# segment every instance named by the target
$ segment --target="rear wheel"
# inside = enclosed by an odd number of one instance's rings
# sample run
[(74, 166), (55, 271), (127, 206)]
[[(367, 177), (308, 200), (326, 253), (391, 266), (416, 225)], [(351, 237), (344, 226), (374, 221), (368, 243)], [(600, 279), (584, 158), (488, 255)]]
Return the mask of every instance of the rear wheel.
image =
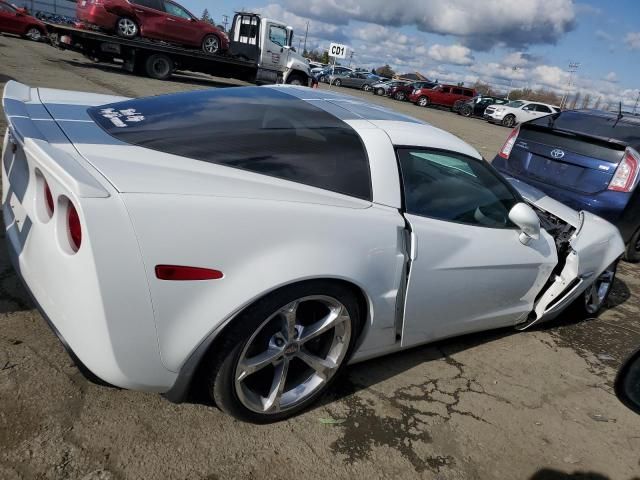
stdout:
[(217, 54), (220, 49), (220, 42), (219, 38), (215, 35), (208, 35), (203, 38), (202, 44), (202, 49), (204, 53), (211, 54)]
[(41, 40), (43, 35), (41, 30), (37, 27), (29, 27), (25, 35), (25, 37), (31, 40), (36, 42)]
[(515, 126), (516, 122), (516, 118), (513, 114), (509, 114), (504, 117), (502, 121), (502, 125), (509, 128), (513, 128)]
[(118, 36), (129, 39), (135, 38), (139, 33), (139, 28), (136, 22), (130, 18), (126, 17), (122, 17), (117, 20), (116, 25), (116, 32)]
[(382, 88), (379, 88), (375, 90), (375, 94), (381, 96), (383, 96), (385, 92), (386, 91)]
[(406, 93), (402, 91), (399, 91), (394, 94), (394, 99), (399, 101), (403, 101), (406, 100)]
[(146, 59), (145, 64), (145, 73), (150, 77), (155, 79), (164, 80), (171, 76), (174, 66), (173, 61), (168, 56), (161, 54), (153, 54)]
[(337, 79), (332, 83), (336, 86), (341, 86), (342, 84), (342, 83), (340, 79)]
[(427, 107), (430, 103), (430, 102), (429, 98), (425, 96), (422, 96), (418, 99), (417, 104), (418, 105), (422, 107)]
[(466, 117), (470, 117), (472, 114), (472, 110), (471, 106), (467, 105), (466, 105), (462, 107), (459, 112), (460, 114)]
[(362, 90), (366, 92), (370, 92), (372, 90), (372, 86), (368, 84), (364, 84), (362, 87)]
[(281, 289), (260, 300), (240, 315), (225, 336), (221, 346), (214, 350), (209, 366), (210, 372), (209, 391), (217, 405), (225, 412), (239, 419), (257, 423), (267, 423), (281, 420), (294, 415), (307, 407), (319, 398), (343, 369), (354, 347), (360, 323), (358, 304), (353, 294), (339, 284), (325, 281), (312, 281)]
[(631, 238), (626, 247), (624, 258), (627, 262), (634, 263), (640, 262), (640, 229), (638, 229)]

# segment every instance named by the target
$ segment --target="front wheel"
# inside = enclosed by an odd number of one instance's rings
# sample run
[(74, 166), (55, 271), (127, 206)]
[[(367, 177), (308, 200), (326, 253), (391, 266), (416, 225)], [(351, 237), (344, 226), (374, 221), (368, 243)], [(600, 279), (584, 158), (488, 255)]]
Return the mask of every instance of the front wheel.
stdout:
[(362, 90), (366, 92), (370, 92), (372, 90), (372, 86), (368, 84), (366, 84), (362, 86)]
[(576, 299), (572, 307), (575, 313), (581, 317), (591, 317), (595, 316), (605, 307), (614, 282), (617, 269), (617, 260), (597, 277), (590, 287), (589, 286), (582, 296)]
[(460, 111), (458, 112), (462, 115), (466, 117), (471, 117), (472, 113), (472, 109), (469, 105), (462, 107)]
[(516, 122), (516, 118), (514, 115), (510, 114), (504, 117), (502, 121), (502, 125), (509, 128), (513, 128), (515, 126)]
[(294, 73), (287, 78), (287, 84), (300, 86), (305, 85), (306, 85), (304, 77), (303, 77), (299, 74)]
[(220, 49), (220, 41), (216, 35), (208, 35), (203, 38), (202, 44), (202, 49), (204, 53), (211, 54), (217, 54)]
[(128, 39), (132, 39), (139, 35), (139, 27), (135, 21), (127, 17), (122, 17), (117, 20), (116, 25), (116, 31), (117, 35)]
[(257, 423), (269, 423), (291, 417), (306, 408), (320, 397), (343, 369), (354, 347), (360, 323), (358, 303), (351, 291), (336, 283), (324, 281), (312, 281), (281, 289), (260, 300), (241, 314), (225, 334), (221, 347), (216, 349), (209, 365), (210, 371), (209, 390), (216, 404), (225, 412), (241, 420)]
[(338, 87), (342, 85), (342, 83), (340, 79), (338, 79), (333, 82), (334, 87), (335, 86), (339, 86)]
[(394, 94), (394, 99), (399, 101), (403, 101), (406, 99), (406, 95), (405, 92), (399, 91)]
[(377, 88), (374, 93), (377, 95), (382, 96), (384, 95), (385, 91), (383, 88)]
[(418, 105), (422, 107), (426, 107), (428, 106), (430, 102), (428, 98), (424, 96), (421, 96), (418, 100), (417, 105)]

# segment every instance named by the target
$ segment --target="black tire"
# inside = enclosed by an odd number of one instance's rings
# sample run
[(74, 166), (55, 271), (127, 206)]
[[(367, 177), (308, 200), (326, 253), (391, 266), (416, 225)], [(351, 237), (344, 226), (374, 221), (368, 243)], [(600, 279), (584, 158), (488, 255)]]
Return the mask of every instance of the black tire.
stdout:
[(370, 92), (372, 90), (372, 86), (369, 84), (365, 84), (361, 87), (362, 89), (362, 90), (366, 92)]
[(511, 128), (515, 127), (516, 123), (516, 117), (512, 114), (507, 114), (503, 119), (501, 123), (502, 125), (506, 127)]
[(399, 91), (394, 94), (394, 99), (400, 101), (405, 101), (407, 97), (405, 92), (401, 91)]
[(308, 83), (304, 76), (300, 74), (296, 73), (293, 73), (287, 77), (287, 84), (304, 86), (308, 85)]
[(582, 319), (595, 317), (607, 306), (608, 298), (611, 292), (617, 270), (618, 261), (616, 260), (598, 277), (594, 283), (602, 282), (602, 280), (610, 274), (610, 278), (608, 281), (608, 286), (604, 292), (604, 294), (598, 297), (597, 303), (591, 302), (589, 300), (592, 287), (590, 287), (582, 294), (568, 307), (567, 312), (576, 318)]
[(472, 107), (468, 105), (464, 105), (459, 111), (460, 114), (466, 117), (471, 117), (472, 115)]
[(124, 38), (132, 39), (138, 36), (140, 32), (138, 23), (132, 19), (128, 17), (121, 17), (116, 21), (116, 25), (115, 27), (117, 35)]
[(211, 35), (206, 35), (203, 39), (201, 44), (201, 48), (204, 53), (214, 55), (220, 53), (220, 40), (217, 35), (209, 34)]
[(384, 96), (385, 92), (383, 88), (377, 88), (374, 93), (377, 95), (382, 96)]
[(145, 61), (145, 72), (149, 77), (160, 80), (164, 80), (170, 77), (174, 68), (174, 64), (170, 57), (163, 54), (152, 54)]
[[(357, 299), (349, 288), (335, 282), (319, 280), (305, 282), (279, 289), (259, 300), (242, 312), (226, 330), (220, 343), (213, 349), (206, 365), (208, 369), (208, 390), (215, 403), (223, 411), (239, 420), (263, 424), (284, 420), (301, 412), (319, 399), (344, 370), (356, 343), (362, 322)], [(235, 376), (242, 353), (256, 332), (263, 328), (264, 322), (283, 307), (298, 299), (318, 294), (337, 300), (347, 309), (351, 320), (351, 333), (346, 353), (332, 377), (298, 404), (286, 410), (275, 413), (258, 413), (246, 407), (240, 399), (236, 387)]]
[(430, 105), (430, 101), (429, 98), (425, 96), (422, 96), (417, 100), (416, 105), (423, 107), (426, 107)]
[(632, 263), (636, 263), (640, 262), (640, 229), (638, 229), (632, 236), (627, 245), (624, 256), (625, 261)]
[(321, 75), (318, 79), (319, 82), (326, 83), (326, 77), (325, 75)]
[(334, 86), (336, 86), (340, 87), (342, 84), (342, 83), (340, 79), (336, 79), (333, 83)]

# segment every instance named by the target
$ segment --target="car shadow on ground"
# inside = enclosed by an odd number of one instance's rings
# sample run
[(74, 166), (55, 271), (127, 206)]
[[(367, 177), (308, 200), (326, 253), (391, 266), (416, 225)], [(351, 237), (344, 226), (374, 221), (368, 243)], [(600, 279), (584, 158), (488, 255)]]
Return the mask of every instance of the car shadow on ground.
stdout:
[[(226, 88), (240, 85), (236, 82), (226, 82), (214, 79), (215, 78), (202, 75), (195, 73), (185, 72), (183, 73), (175, 73), (167, 79), (160, 81), (167, 82), (172, 82), (218, 88)], [(57, 60), (49, 59), (48, 61), (55, 63), (64, 63), (72, 67), (88, 69), (92, 70), (96, 69), (113, 74), (127, 76), (132, 75), (120, 65), (96, 62), (87, 63), (75, 60)], [(153, 80), (149, 78), (148, 80)]]
[[(596, 472), (578, 471), (571, 473), (565, 473), (554, 469), (546, 468), (542, 468), (535, 473), (529, 480), (612, 480), (607, 476)], [(640, 477), (635, 476), (628, 480), (640, 480)]]
[[(16, 80), (14, 78), (4, 74), (0, 73), (0, 83), (5, 83), (12, 80)], [(0, 46), (2, 45), (1, 43)]]

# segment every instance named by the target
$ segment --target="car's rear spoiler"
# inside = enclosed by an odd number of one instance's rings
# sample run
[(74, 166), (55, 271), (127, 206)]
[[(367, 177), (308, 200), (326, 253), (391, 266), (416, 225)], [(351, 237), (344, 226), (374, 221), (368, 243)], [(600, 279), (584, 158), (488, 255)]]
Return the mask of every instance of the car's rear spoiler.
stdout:
[(2, 103), (9, 127), (8, 149), (13, 145), (22, 145), (25, 154), (37, 164), (73, 192), (80, 197), (97, 198), (104, 198), (109, 197), (109, 193), (92, 174), (89, 170), (89, 164), (83, 166), (81, 156), (77, 160), (73, 155), (50, 143), (54, 132), (56, 142), (69, 144), (66, 138), (40, 101), (36, 90), (15, 81), (9, 81), (5, 86)]

